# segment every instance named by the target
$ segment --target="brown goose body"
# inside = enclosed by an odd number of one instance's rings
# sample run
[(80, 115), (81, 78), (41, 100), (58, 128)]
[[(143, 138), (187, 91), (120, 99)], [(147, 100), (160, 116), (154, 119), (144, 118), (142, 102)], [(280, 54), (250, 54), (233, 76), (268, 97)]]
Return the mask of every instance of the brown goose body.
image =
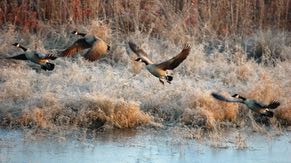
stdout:
[(90, 61), (94, 61), (99, 59), (104, 56), (107, 55), (110, 49), (110, 46), (104, 41), (100, 38), (95, 36), (89, 35), (87, 35), (83, 33), (79, 33), (75, 31), (72, 31), (73, 34), (82, 36), (82, 38), (81, 38), (76, 41), (69, 47), (61, 53), (61, 56), (66, 57), (73, 56), (77, 53), (83, 50), (88, 49), (90, 49), (83, 55), (84, 57), (84, 58)]

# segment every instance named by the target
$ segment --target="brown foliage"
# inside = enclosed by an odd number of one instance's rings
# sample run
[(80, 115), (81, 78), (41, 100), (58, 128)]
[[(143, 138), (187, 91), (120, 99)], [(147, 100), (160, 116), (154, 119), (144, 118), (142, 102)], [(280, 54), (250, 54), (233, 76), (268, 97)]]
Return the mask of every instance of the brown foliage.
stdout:
[(41, 1), (27, 0), (11, 0), (0, 2), (0, 25), (5, 25), (10, 24), (17, 25), (22, 31), (37, 31), (42, 23), (58, 24), (58, 25), (71, 23), (86, 24), (95, 19), (104, 20), (113, 24), (112, 28), (127, 32), (139, 29), (147, 31), (152, 30), (153, 34), (158, 35), (163, 35), (164, 29), (174, 29), (178, 26), (182, 27), (185, 33), (211, 33), (220, 36), (227, 36), (234, 33), (245, 34), (249, 34), (258, 29), (264, 29), (273, 28), (286, 30), (290, 30), (291, 22), (290, 10), (291, 2), (282, 0), (273, 1), (265, 0), (254, 1), (250, 0), (235, 1), (227, 0), (210, 1), (198, 0), (161, 0), (157, 1), (151, 0), (130, 0), (126, 1), (120, 0), (109, 1), (81, 0), (70, 0), (66, 1), (54, 0)]

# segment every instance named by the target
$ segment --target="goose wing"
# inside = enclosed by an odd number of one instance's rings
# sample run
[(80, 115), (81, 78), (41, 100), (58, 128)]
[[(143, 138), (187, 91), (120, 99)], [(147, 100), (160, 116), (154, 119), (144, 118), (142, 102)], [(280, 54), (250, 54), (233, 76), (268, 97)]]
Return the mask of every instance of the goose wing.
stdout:
[(45, 54), (39, 53), (35, 53), (36, 56), (40, 59), (46, 59), (55, 60), (57, 57), (51, 54)]
[(80, 39), (75, 42), (69, 47), (61, 53), (61, 56), (65, 57), (74, 55), (76, 53), (82, 50), (86, 49), (91, 48), (92, 45), (91, 45), (87, 43), (85, 38), (82, 38)]
[(142, 49), (134, 43), (130, 41), (128, 43), (131, 50), (139, 57), (148, 57), (148, 54)]
[(255, 107), (260, 108), (261, 108), (276, 109), (280, 104), (280, 102), (273, 100), (275, 101), (270, 102), (270, 104), (264, 104), (260, 102), (258, 102), (254, 100), (253, 101), (253, 105), (255, 105)]
[(242, 99), (232, 98), (230, 99), (223, 96), (217, 93), (214, 93), (214, 92), (210, 94), (216, 99), (221, 101), (230, 102), (240, 102), (240, 103), (244, 101)]
[(25, 53), (21, 54), (7, 58), (7, 59), (11, 59), (22, 60), (28, 60), (25, 54), (23, 54)]
[(157, 64), (157, 68), (158, 67), (164, 70), (172, 70), (179, 66), (187, 57), (189, 54), (191, 49), (190, 45), (186, 44), (183, 49), (178, 55), (174, 57), (169, 60), (166, 61), (159, 64)]
[(97, 40), (94, 44), (90, 50), (85, 53), (84, 58), (90, 61), (94, 61), (99, 59), (100, 58), (104, 55), (107, 54), (110, 48), (110, 46), (102, 40)]
[(280, 107), (280, 102), (279, 101), (275, 101), (275, 100), (270, 103), (270, 104), (262, 106), (265, 108), (274, 109), (276, 109), (279, 105)]
[(142, 49), (139, 47), (134, 43), (130, 41), (128, 43), (130, 48), (138, 57), (138, 58), (134, 60), (137, 61), (142, 60), (144, 63), (149, 64), (153, 64), (153, 62), (148, 58), (148, 54)]

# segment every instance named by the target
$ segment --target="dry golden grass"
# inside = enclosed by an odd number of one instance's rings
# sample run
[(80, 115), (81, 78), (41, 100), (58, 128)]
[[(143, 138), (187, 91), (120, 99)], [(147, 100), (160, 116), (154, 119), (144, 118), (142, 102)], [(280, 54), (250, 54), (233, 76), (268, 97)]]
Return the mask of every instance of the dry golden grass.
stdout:
[[(60, 58), (54, 61), (56, 67), (53, 72), (44, 72), (32, 63), (0, 59), (0, 118), (2, 127), (21, 127), (39, 128), (52, 130), (57, 129), (63, 130), (79, 128), (94, 129), (105, 123), (107, 127), (130, 128), (154, 123), (184, 125), (196, 129), (193, 137), (198, 137), (204, 128), (213, 129), (213, 133), (225, 125), (229, 127), (237, 125), (241, 127), (249, 126), (255, 130), (261, 126), (256, 122), (255, 115), (242, 105), (217, 101), (211, 97), (210, 92), (217, 91), (227, 96), (237, 93), (266, 103), (276, 99), (280, 101), (281, 105), (275, 112), (275, 118), (271, 120), (272, 127), (276, 127), (280, 124), (291, 125), (290, 98), (290, 40), (290, 22), (287, 13), (289, 6), (286, 1), (258, 2), (247, 0), (236, 2), (227, 0), (211, 1), (186, 1), (168, 0), (152, 1), (144, 0), (132, 1), (96, 1), (90, 0), (91, 4), (78, 0), (61, 1), (53, 0), (38, 2), (28, 0), (20, 2), (12, 0), (0, 3), (0, 24), (2, 28), (0, 32), (0, 57), (4, 58), (21, 52), (10, 44), (18, 41), (25, 46), (44, 53), (49, 52), (56, 54), (79, 38), (70, 34), (73, 29), (96, 35), (110, 43), (111, 49), (109, 56), (94, 63), (88, 62), (80, 58)], [(160, 62), (172, 57), (180, 52), (182, 47), (185, 42), (191, 43), (192, 49), (190, 55), (174, 72), (174, 82), (170, 85), (162, 86), (157, 79), (149, 74), (142, 65), (134, 61), (135, 55), (128, 49), (127, 40), (133, 40), (140, 44), (155, 62)], [(244, 148), (244, 143), (240, 144), (239, 137), (237, 148)]]
[(93, 129), (97, 129), (105, 123), (109, 126), (113, 127), (122, 128), (131, 128), (150, 123), (152, 120), (151, 116), (141, 111), (138, 105), (131, 102), (127, 102), (123, 100), (117, 100), (100, 96), (88, 96), (80, 97), (79, 100), (70, 98), (62, 99), (66, 101), (56, 99), (48, 94), (44, 95), (46, 96), (40, 97), (40, 101), (38, 101), (38, 106), (27, 108), (20, 110), (16, 113), (6, 113), (2, 115), (1, 119), (7, 120), (0, 124), (7, 126), (16, 127), (24, 127), (45, 129), (54, 130), (54, 128), (60, 128), (73, 129), (77, 127)]
[[(212, 128), (216, 126), (217, 122), (224, 121), (228, 121), (232, 122), (236, 121), (238, 114), (239, 110), (238, 109), (238, 105), (233, 103), (227, 103), (218, 101), (213, 98), (212, 97), (208, 91), (207, 93), (200, 95), (193, 95), (195, 96), (190, 99), (190, 105), (189, 103), (190, 110), (189, 110), (183, 114), (182, 122), (187, 123), (192, 122), (192, 124), (200, 125), (200, 127), (206, 126), (208, 128)], [(207, 124), (199, 124), (199, 120), (203, 122)], [(200, 117), (197, 117), (197, 109), (198, 111), (199, 109), (198, 114)], [(192, 114), (190, 113), (195, 113), (191, 115), (193, 116), (188, 116)]]

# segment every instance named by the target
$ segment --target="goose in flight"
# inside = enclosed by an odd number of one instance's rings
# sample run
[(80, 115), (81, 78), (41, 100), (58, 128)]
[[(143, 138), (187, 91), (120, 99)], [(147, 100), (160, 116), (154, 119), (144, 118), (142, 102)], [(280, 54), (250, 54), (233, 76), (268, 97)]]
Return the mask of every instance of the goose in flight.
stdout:
[(170, 75), (167, 70), (172, 70), (179, 66), (187, 57), (189, 55), (191, 48), (189, 44), (185, 45), (181, 52), (179, 54), (172, 58), (168, 60), (161, 63), (156, 64), (151, 61), (148, 57), (147, 53), (142, 49), (139, 47), (134, 43), (130, 41), (131, 42), (128, 42), (130, 49), (137, 55), (137, 59), (134, 60), (136, 61), (140, 61), (144, 63), (145, 63), (146, 67), (147, 70), (153, 75), (158, 78), (161, 83), (164, 84), (164, 80), (166, 80), (170, 85), (173, 78), (174, 77)]
[(75, 55), (77, 53), (82, 50), (89, 49), (84, 55), (84, 58), (90, 61), (94, 61), (104, 56), (109, 52), (110, 48), (111, 47), (100, 38), (93, 35), (88, 35), (84, 33), (80, 33), (76, 31), (73, 31), (72, 34), (81, 36), (83, 37), (79, 39), (72, 44), (72, 45), (62, 52), (61, 51), (61, 56), (66, 57)]
[(42, 69), (45, 70), (51, 71), (53, 70), (55, 66), (54, 64), (49, 62), (49, 60), (54, 60), (58, 57), (54, 57), (56, 56), (50, 54), (46, 54), (38, 53), (39, 52), (29, 50), (18, 43), (11, 44), (17, 48), (21, 48), (24, 52), (24, 53), (11, 57), (7, 58), (8, 59), (25, 60), (28, 60), (41, 66)]
[(217, 93), (213, 93), (211, 94), (215, 99), (227, 102), (235, 102), (244, 104), (251, 110), (265, 116), (270, 117), (270, 118), (274, 116), (274, 112), (270, 110), (276, 109), (280, 104), (281, 103), (277, 101), (273, 101), (268, 104), (264, 104), (252, 99), (248, 99), (237, 94), (234, 94), (232, 97), (234, 98), (227, 98)]

